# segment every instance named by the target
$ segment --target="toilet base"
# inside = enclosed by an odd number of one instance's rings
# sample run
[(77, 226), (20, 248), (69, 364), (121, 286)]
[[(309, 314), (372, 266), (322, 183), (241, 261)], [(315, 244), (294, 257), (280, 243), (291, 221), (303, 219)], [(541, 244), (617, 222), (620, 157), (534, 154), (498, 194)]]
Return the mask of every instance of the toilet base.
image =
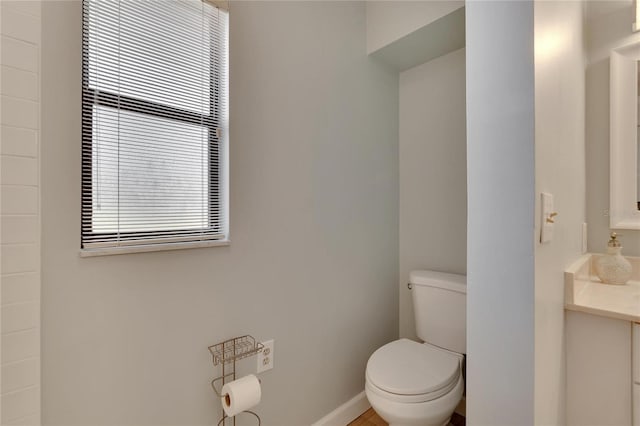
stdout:
[(372, 385), (367, 382), (365, 384), (365, 393), (373, 409), (377, 412), (380, 417), (392, 426), (446, 426), (449, 422), (452, 415), (456, 407), (462, 398), (464, 387), (462, 376), (460, 376), (456, 385), (450, 392), (434, 400), (418, 403), (404, 403), (390, 400), (383, 397), (377, 392), (372, 390)]

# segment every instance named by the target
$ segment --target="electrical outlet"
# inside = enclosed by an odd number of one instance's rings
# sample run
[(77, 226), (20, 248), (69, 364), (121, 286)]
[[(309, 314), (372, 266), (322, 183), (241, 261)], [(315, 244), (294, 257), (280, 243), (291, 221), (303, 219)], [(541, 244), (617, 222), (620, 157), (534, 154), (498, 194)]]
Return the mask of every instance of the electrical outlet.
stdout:
[(262, 342), (264, 346), (263, 350), (257, 354), (257, 373), (259, 373), (272, 369), (274, 365), (274, 339)]

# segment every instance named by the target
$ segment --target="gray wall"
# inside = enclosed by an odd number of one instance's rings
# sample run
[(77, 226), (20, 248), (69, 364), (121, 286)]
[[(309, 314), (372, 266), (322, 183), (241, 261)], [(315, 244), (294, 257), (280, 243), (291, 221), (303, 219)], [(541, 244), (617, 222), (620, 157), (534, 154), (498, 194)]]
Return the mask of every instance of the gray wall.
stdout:
[(400, 335), (404, 337), (416, 337), (411, 293), (406, 286), (412, 269), (428, 269), (461, 274), (466, 273), (466, 225), (467, 215), (466, 176), (465, 51), (461, 49), (400, 73), (400, 124), (399, 147), (400, 173), (400, 274), (399, 281), (400, 303)]
[(506, 2), (474, 1), (466, 4), (467, 160), (468, 205), (467, 264), (468, 293), (467, 298), (467, 414), (470, 425), (528, 425), (534, 422), (534, 218), (534, 41), (534, 18), (533, 1)]
[[(217, 341), (245, 333), (276, 340), (275, 369), (262, 375), (263, 401), (258, 410), (265, 425), (303, 425), (315, 421), (362, 390), (366, 360), (374, 349), (398, 336), (398, 164), (397, 143), (398, 77), (366, 57), (365, 8), (363, 3), (337, 2), (233, 2), (230, 29), (231, 51), (231, 247), (215, 248), (79, 259), (80, 201), (80, 2), (46, 2), (43, 7), (43, 116), (42, 120), (43, 302), (43, 420), (45, 424), (85, 425), (100, 424), (214, 424), (220, 411), (208, 383), (215, 375), (206, 346)], [(242, 363), (244, 371), (252, 371), (254, 359)]]

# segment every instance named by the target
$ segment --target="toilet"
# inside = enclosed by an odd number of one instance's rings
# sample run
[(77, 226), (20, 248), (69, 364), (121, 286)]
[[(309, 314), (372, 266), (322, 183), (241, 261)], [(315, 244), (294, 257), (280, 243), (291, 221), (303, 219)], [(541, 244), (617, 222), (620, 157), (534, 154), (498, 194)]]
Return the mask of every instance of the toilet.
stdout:
[(466, 346), (466, 276), (430, 271), (413, 271), (410, 275), (410, 285), (413, 302), (416, 334), (424, 343), (420, 343), (407, 339), (399, 339), (377, 349), (368, 360), (366, 370), (365, 393), (372, 407), (390, 426), (446, 426), (463, 395), (464, 387), (462, 368)]

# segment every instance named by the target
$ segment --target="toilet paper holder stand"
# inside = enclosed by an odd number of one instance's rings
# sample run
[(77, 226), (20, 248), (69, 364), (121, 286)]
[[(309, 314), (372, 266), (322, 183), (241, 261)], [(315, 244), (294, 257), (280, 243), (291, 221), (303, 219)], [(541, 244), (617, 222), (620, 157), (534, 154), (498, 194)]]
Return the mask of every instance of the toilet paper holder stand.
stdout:
[[(255, 355), (263, 350), (264, 346), (253, 337), (249, 335), (245, 335), (223, 341), (210, 346), (208, 348), (212, 356), (214, 366), (222, 365), (222, 375), (213, 379), (211, 385), (214, 391), (219, 398), (223, 398), (228, 395), (223, 395), (221, 390), (225, 383), (236, 379), (236, 361)], [(256, 417), (258, 426), (261, 426), (261, 418), (253, 411), (246, 410), (242, 413), (250, 414)], [(223, 409), (223, 416), (217, 424), (218, 426), (223, 425), (228, 417)], [(221, 386), (219, 391), (217, 387), (218, 383)], [(235, 426), (235, 415), (232, 419)]]

